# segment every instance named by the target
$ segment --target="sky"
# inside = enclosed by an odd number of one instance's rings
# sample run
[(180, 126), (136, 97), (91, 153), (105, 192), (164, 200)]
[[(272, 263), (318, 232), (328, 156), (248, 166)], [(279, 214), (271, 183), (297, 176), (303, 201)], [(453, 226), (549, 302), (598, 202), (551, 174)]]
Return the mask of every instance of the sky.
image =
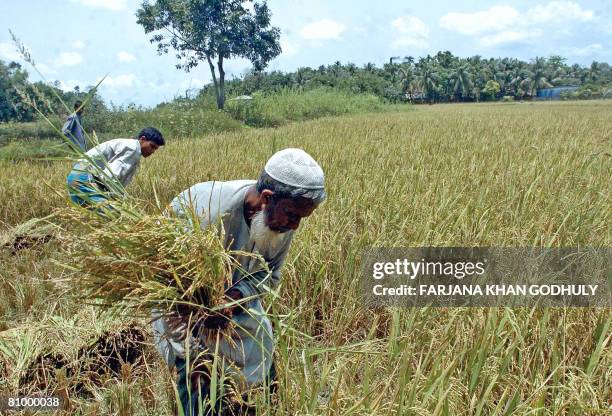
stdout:
[[(512, 57), (528, 60), (538, 56), (563, 55), (571, 63), (589, 65), (593, 60), (612, 63), (612, 2), (608, 0), (543, 1), (473, 1), (431, 0), (426, 2), (353, 0), (268, 0), (273, 25), (281, 29), (282, 54), (269, 63), (267, 70), (293, 71), (302, 66), (316, 67), (339, 61), (361, 65), (372, 62), (381, 67), (392, 56), (423, 56), (447, 49), (457, 56)], [(140, 25), (136, 23), (135, 13), (143, 1), (135, 0), (0, 0), (0, 60), (21, 62), (9, 33), (9, 28), (27, 46), (39, 70), (48, 81), (59, 81), (63, 89), (86, 88), (106, 76), (99, 92), (107, 103), (152, 106), (175, 97), (193, 93), (212, 79), (208, 65), (203, 63), (188, 73), (175, 67), (176, 59), (172, 53), (160, 56)], [(251, 66), (244, 58), (226, 62), (226, 78), (239, 77)], [(33, 80), (41, 79), (29, 65), (24, 63)]]

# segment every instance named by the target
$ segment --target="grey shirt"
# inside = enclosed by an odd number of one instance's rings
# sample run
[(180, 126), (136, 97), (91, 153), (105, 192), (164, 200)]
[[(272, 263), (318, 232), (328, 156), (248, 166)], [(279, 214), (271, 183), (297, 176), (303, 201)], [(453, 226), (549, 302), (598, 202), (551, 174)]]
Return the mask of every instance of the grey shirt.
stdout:
[[(263, 308), (259, 296), (277, 287), (280, 279), (280, 271), (288, 251), (293, 235), (293, 231), (288, 231), (274, 252), (260, 253), (264, 258), (271, 273), (266, 272), (252, 257), (240, 256), (238, 259), (244, 269), (250, 273), (247, 278), (236, 269), (233, 276), (234, 287), (240, 290), (245, 297), (256, 296), (247, 303), (248, 311), (232, 318), (236, 331), (231, 343), (224, 339), (220, 339), (218, 347), (219, 356), (225, 361), (231, 362), (242, 373), (236, 375), (237, 381), (250, 385), (261, 383), (268, 373), (271, 365), (274, 346), (271, 324)], [(244, 199), (247, 191), (255, 185), (256, 181), (250, 180), (235, 180), (237, 181), (199, 183), (184, 191), (171, 202), (171, 209), (180, 216), (191, 206), (200, 219), (201, 228), (204, 228), (220, 219), (225, 231), (225, 244), (229, 249), (253, 252), (258, 250), (250, 237), (250, 229), (244, 218)], [(153, 326), (157, 349), (162, 354), (169, 366), (173, 366), (176, 356), (185, 357), (184, 343), (177, 340), (176, 334), (170, 334), (165, 319), (161, 318), (154, 321)], [(215, 340), (191, 340), (191, 345), (195, 343), (210, 351), (217, 350)], [(154, 313), (154, 317), (160, 316)]]
[[(103, 180), (110, 178), (116, 178), (125, 187), (131, 182), (138, 167), (142, 154), (139, 140), (133, 139), (115, 139), (102, 143), (86, 152), (87, 159), (80, 160), (74, 167), (75, 170), (85, 170), (89, 172)], [(98, 168), (97, 172), (90, 164), (95, 163)]]
[(84, 151), (86, 150), (86, 144), (83, 127), (82, 126), (82, 121), (81, 117), (76, 113), (72, 113), (67, 119), (62, 129), (62, 133), (77, 146)]

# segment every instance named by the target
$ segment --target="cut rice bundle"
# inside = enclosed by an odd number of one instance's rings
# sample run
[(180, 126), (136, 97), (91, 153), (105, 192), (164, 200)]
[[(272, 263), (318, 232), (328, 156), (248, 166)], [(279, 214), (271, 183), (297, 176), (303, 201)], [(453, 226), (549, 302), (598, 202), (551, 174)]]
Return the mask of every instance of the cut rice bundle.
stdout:
[(134, 214), (133, 210), (111, 218), (75, 206), (57, 212), (58, 216), (66, 226), (60, 237), (63, 249), (70, 262), (64, 266), (73, 271), (69, 278), (72, 285), (78, 288), (79, 294), (85, 299), (107, 307), (124, 307), (133, 308), (149, 315), (152, 309), (178, 312), (182, 315), (193, 313), (198, 321), (226, 305), (225, 290), (232, 285), (232, 272), (241, 266), (236, 259), (238, 255), (254, 256), (253, 254), (226, 250), (223, 244), (224, 238), (215, 226), (201, 230), (196, 218), (189, 220), (159, 214), (152, 215)]
[(43, 218), (34, 218), (0, 233), (0, 248), (7, 248), (13, 254), (25, 249), (30, 249), (39, 246), (52, 240), (55, 234), (57, 228), (54, 224), (49, 222), (49, 217)]

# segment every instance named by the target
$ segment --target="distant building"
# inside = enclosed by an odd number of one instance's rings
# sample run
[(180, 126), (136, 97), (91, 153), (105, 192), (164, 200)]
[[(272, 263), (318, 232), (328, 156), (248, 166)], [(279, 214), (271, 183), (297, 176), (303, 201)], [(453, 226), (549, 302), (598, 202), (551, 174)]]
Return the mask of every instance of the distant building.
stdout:
[(561, 99), (561, 92), (575, 92), (580, 87), (572, 86), (564, 86), (560, 87), (546, 88), (537, 90), (536, 100), (557, 100)]

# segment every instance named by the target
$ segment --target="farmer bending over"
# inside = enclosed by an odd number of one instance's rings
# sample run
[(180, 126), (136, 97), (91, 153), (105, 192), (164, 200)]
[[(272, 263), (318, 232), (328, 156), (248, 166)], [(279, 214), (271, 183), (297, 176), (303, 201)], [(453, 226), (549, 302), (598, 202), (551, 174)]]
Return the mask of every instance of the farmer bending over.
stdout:
[(77, 100), (74, 104), (74, 108), (75, 112), (68, 116), (64, 125), (62, 129), (62, 133), (76, 146), (83, 151), (87, 150), (86, 149), (86, 143), (82, 123), (83, 105), (82, 101)]
[(85, 153), (85, 157), (77, 162), (67, 177), (68, 191), (72, 201), (83, 206), (90, 206), (106, 202), (112, 194), (119, 192), (131, 182), (139, 164), (141, 157), (147, 157), (151, 155), (161, 146), (165, 144), (162, 134), (156, 128), (148, 127), (141, 130), (136, 139), (115, 139), (100, 144)]
[[(239, 371), (232, 374), (237, 385), (243, 388), (266, 384), (270, 386), (275, 379), (273, 360), (274, 343), (271, 323), (263, 309), (260, 297), (270, 288), (275, 288), (279, 283), (282, 267), (293, 237), (302, 219), (309, 216), (326, 197), (323, 170), (312, 157), (301, 149), (286, 149), (276, 153), (269, 159), (258, 180), (241, 180), (199, 183), (184, 191), (171, 202), (171, 209), (180, 216), (192, 208), (200, 219), (202, 228), (221, 220), (225, 233), (225, 244), (228, 249), (260, 254), (264, 258), (271, 273), (265, 272), (253, 257), (239, 256), (238, 260), (247, 274), (235, 269), (232, 279), (234, 284), (225, 291), (229, 301), (250, 298), (237, 306), (224, 310), (221, 319), (205, 320), (203, 325), (208, 328), (225, 328), (230, 318), (236, 331), (230, 340), (221, 337), (217, 347), (215, 337), (195, 339), (189, 334), (189, 342), (210, 355), (218, 349), (220, 359)], [(185, 349), (182, 340), (186, 338), (186, 317), (170, 318), (161, 317), (153, 322), (156, 347), (170, 367), (176, 366), (178, 373), (178, 390), (180, 402), (186, 416), (198, 415), (199, 403), (204, 403), (203, 415), (212, 415), (221, 413), (221, 399), (216, 402), (211, 410), (208, 381), (204, 378), (195, 383), (187, 383), (191, 370), (186, 370)]]

